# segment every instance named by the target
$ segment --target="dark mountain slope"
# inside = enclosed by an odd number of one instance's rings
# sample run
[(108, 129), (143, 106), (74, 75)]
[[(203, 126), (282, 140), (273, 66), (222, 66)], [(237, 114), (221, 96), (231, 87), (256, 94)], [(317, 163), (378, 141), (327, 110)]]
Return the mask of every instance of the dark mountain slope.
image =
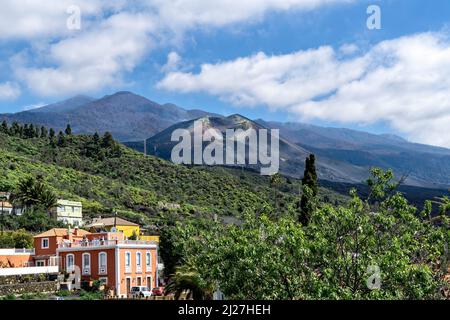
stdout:
[(96, 100), (86, 97), (80, 96), (58, 103), (37, 109), (14, 114), (0, 115), (0, 120), (5, 119), (10, 122), (15, 121), (22, 123), (32, 123), (52, 127), (56, 130), (63, 130), (69, 122), (74, 133), (110, 132), (120, 141), (144, 139), (155, 134), (168, 127), (181, 121), (192, 119), (211, 114), (200, 110), (186, 110), (173, 104), (162, 105), (130, 92), (119, 92)]
[[(306, 156), (312, 152), (283, 138), (280, 138), (280, 171), (284, 174), (297, 178), (302, 177), (304, 169), (304, 163)], [(367, 173), (362, 171), (359, 167), (324, 157), (322, 157), (318, 162), (319, 175), (322, 179), (326, 179), (335, 181), (360, 182), (364, 179)], [(179, 142), (171, 142), (171, 134), (178, 129), (186, 129), (193, 135), (194, 124), (195, 120), (189, 120), (172, 126), (147, 140), (147, 153), (155, 155), (164, 159), (170, 159), (173, 147)], [(240, 115), (233, 115), (228, 117), (204, 117), (196, 120), (201, 120), (205, 131), (208, 128), (215, 128), (224, 135), (226, 129), (241, 129), (245, 130), (251, 128), (256, 130), (268, 128)], [(125, 144), (137, 150), (143, 151), (143, 142), (131, 142)], [(257, 169), (260, 167), (247, 165), (250, 168)]]
[(411, 143), (397, 136), (389, 135), (377, 135), (354, 130), (337, 128), (328, 128), (305, 124), (295, 123), (266, 122), (258, 119), (258, 123), (273, 128), (279, 128), (281, 135), (300, 146), (320, 156), (363, 168), (367, 171), (371, 167), (376, 166), (387, 169), (392, 168), (397, 176), (409, 175), (406, 184), (417, 186), (435, 188), (450, 188), (450, 149)]

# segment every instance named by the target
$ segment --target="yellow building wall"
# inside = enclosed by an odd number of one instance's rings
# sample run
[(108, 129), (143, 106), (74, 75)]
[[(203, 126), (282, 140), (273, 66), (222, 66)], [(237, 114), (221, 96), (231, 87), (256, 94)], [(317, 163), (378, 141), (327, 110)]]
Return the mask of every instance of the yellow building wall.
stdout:
[(146, 241), (152, 241), (159, 242), (159, 236), (154, 236), (142, 235), (138, 238), (141, 240)]
[[(116, 230), (123, 233), (125, 237), (129, 237), (128, 238), (133, 236), (133, 234), (137, 236), (139, 236), (140, 232), (140, 227), (138, 226), (123, 226), (117, 225), (116, 228)], [(111, 227), (110, 229), (107, 231), (110, 231)]]

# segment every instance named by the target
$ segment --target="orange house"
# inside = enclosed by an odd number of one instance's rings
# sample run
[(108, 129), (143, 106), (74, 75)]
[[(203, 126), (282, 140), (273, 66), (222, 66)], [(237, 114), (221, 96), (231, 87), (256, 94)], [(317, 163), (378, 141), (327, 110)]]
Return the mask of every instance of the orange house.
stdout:
[(132, 286), (145, 286), (151, 289), (158, 286), (158, 274), (157, 270), (158, 262), (158, 246), (157, 242), (149, 241), (139, 241), (125, 240), (123, 233), (111, 232), (105, 233), (95, 233), (86, 235), (84, 240), (80, 242), (64, 243), (60, 243), (57, 252), (60, 263), (60, 271), (64, 271), (70, 273), (79, 271), (82, 281), (99, 280), (103, 282), (107, 287), (114, 290), (116, 296), (123, 297), (128, 297)]
[(71, 230), (63, 228), (55, 228), (45, 232), (34, 237), (34, 244), (35, 252), (33, 257), (35, 266), (42, 266), (59, 265), (56, 256), (56, 251), (60, 243), (67, 243), (78, 242), (82, 241), (84, 237), (90, 233), (84, 230), (79, 229)]

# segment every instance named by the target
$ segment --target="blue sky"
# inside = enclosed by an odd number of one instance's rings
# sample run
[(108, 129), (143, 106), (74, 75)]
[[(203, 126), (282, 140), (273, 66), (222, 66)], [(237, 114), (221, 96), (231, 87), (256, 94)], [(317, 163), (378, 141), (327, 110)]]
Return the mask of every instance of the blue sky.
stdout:
[[(132, 6), (121, 0), (112, 5), (103, 0), (84, 1), (37, 1), (28, 8), (19, 7), (18, 1), (8, 0), (2, 4), (0, 30), (0, 112), (16, 112), (83, 94), (98, 97), (122, 90), (129, 90), (161, 103), (171, 102), (187, 108), (198, 108), (224, 114), (240, 113), (251, 118), (282, 121), (301, 121), (323, 125), (356, 128), (377, 133), (386, 132), (398, 134), (414, 141), (450, 147), (450, 140), (442, 130), (424, 130), (450, 125), (450, 98), (444, 95), (449, 86), (446, 75), (450, 69), (449, 58), (450, 2), (446, 0), (387, 0), (383, 1), (319, 0), (271, 0), (251, 1), (252, 5), (241, 5), (234, 1), (219, 0), (215, 8), (210, 1), (196, 0), (177, 7), (169, 1), (146, 0)], [(68, 14), (66, 10), (74, 2), (81, 10), (81, 30), (69, 30), (65, 27)], [(368, 6), (374, 4), (381, 8), (381, 30), (369, 30), (366, 25)], [(418, 68), (422, 61), (433, 61)], [(168, 64), (169, 53), (174, 60)]]

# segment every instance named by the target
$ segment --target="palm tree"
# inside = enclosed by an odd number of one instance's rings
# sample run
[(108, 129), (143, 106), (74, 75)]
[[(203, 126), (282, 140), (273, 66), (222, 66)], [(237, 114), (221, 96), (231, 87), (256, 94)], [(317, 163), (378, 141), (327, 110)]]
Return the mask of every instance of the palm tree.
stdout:
[(45, 191), (44, 189), (41, 195), (40, 204), (44, 209), (49, 210), (54, 207), (57, 206), (57, 198), (56, 196), (51, 190), (47, 189)]
[(171, 276), (170, 280), (165, 289), (167, 293), (175, 293), (175, 299), (179, 299), (180, 295), (184, 292), (187, 292), (187, 299), (203, 300), (212, 297), (212, 289), (206, 288), (202, 284), (202, 280), (198, 272), (195, 268), (188, 266), (181, 266), (177, 267), (175, 273)]
[(39, 207), (48, 210), (53, 207), (57, 204), (57, 199), (55, 194), (50, 190), (41, 177), (36, 178), (30, 177), (20, 181), (17, 187), (15, 192), (12, 194), (11, 199), (14, 204), (17, 204), (27, 208)]

